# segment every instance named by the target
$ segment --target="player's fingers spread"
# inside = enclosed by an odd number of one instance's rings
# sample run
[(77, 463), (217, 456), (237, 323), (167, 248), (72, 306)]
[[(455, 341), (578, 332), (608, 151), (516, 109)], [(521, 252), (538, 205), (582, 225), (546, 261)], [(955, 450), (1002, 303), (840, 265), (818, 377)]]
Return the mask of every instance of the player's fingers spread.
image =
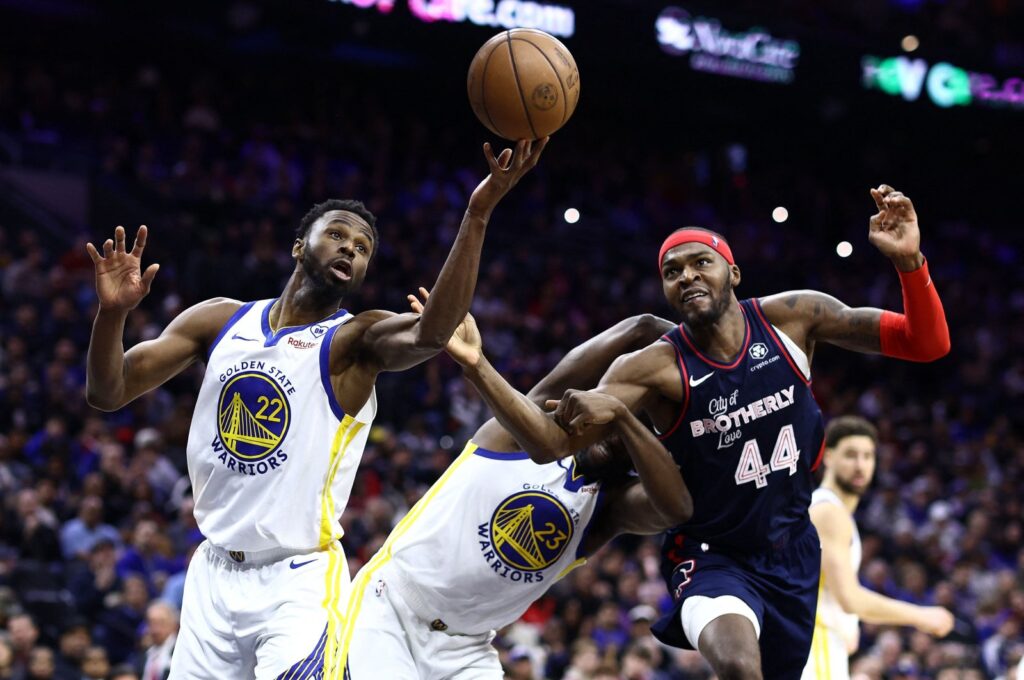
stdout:
[(112, 239), (107, 239), (103, 244), (103, 251), (104, 257), (109, 257), (113, 254), (114, 250), (114, 243)]
[(94, 263), (99, 263), (103, 258), (99, 253), (94, 245), (90, 242), (86, 243), (86, 248), (87, 252)]
[(126, 234), (125, 230), (122, 226), (118, 226), (115, 230), (115, 239), (114, 237), (115, 248), (117, 252), (121, 253), (125, 252), (125, 246)]
[(425, 300), (429, 299), (430, 293), (425, 287), (421, 286), (418, 289), (420, 296)]
[(500, 156), (498, 157), (498, 161), (499, 167), (503, 170), (507, 170), (511, 167), (511, 163), (513, 156), (513, 150), (508, 148), (507, 148), (502, 151)]

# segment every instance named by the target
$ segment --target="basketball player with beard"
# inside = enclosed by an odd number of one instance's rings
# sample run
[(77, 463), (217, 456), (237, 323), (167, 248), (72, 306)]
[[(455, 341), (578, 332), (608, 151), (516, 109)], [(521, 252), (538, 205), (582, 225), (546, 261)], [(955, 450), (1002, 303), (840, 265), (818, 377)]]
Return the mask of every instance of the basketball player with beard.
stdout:
[[(651, 629), (665, 643), (700, 651), (720, 678), (791, 680), (799, 679), (810, 652), (820, 571), (821, 546), (808, 514), (811, 496), (811, 471), (818, 465), (825, 441), (822, 415), (811, 390), (810, 363), (817, 343), (916, 361), (934, 361), (949, 352), (949, 335), (942, 306), (920, 249), (920, 230), (911, 200), (886, 184), (870, 191), (878, 212), (869, 219), (869, 241), (895, 264), (903, 289), (904, 313), (849, 307), (833, 297), (817, 291), (795, 291), (739, 301), (734, 291), (742, 276), (723, 235), (693, 227), (672, 233), (659, 249), (658, 266), (664, 295), (683, 321), (652, 345), (617, 359), (595, 389), (618, 398), (629, 410), (646, 412), (679, 466), (695, 502), (693, 518), (665, 534), (662, 569), (676, 607)], [(571, 391), (553, 403), (554, 419), (537, 421), (532, 404), (522, 399), (497, 418), (534, 459), (549, 460), (565, 456), (607, 436), (609, 426), (593, 422), (576, 392)], [(490, 401), (500, 396), (499, 377), (484, 359), (465, 374)]]
[(353, 314), (340, 308), (344, 298), (360, 286), (379, 243), (374, 216), (357, 200), (332, 200), (316, 205), (302, 220), (291, 251), (296, 266), (279, 298), (245, 303), (218, 297), (184, 310), (158, 337), (124, 351), (122, 339), (127, 315), (148, 293), (159, 266), (139, 267), (148, 232), (140, 226), (133, 249), (126, 252), (124, 229), (119, 226), (100, 254), (91, 243), (86, 247), (94, 262), (99, 305), (88, 354), (87, 400), (98, 409), (115, 411), (199, 361), (207, 364), (186, 448), (198, 525), (206, 539), (191, 561), (186, 580), (180, 632), (171, 665), (170, 679), (333, 678), (343, 610), (350, 580), (341, 543), (340, 521), (376, 408), (374, 383), (380, 372), (405, 370), (438, 354), (470, 308), (486, 227), (497, 202), (537, 163), (547, 139), (536, 142), (521, 141), (495, 158), (487, 144), (484, 151), (491, 172), (473, 192), (457, 236), (422, 314), (374, 310)]
[(871, 591), (861, 585), (857, 575), (861, 560), (861, 540), (853, 515), (862, 496), (871, 484), (876, 464), (877, 431), (871, 423), (857, 416), (844, 416), (832, 420), (825, 430), (824, 475), (822, 483), (812, 494), (810, 517), (822, 541), (822, 573), (811, 653), (803, 672), (803, 679), (849, 680), (849, 655), (856, 651), (859, 640), (859, 619), (875, 624), (906, 625), (938, 637), (944, 637), (953, 629), (954, 616), (946, 608), (920, 606), (887, 597)]

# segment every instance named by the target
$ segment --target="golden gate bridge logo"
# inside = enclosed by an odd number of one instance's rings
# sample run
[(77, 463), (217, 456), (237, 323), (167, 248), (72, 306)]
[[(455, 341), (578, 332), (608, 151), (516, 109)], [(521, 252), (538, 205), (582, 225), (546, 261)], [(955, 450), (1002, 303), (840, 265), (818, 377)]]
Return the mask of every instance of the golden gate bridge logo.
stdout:
[(558, 499), (547, 493), (532, 491), (515, 494), (508, 498), (497, 509), (490, 521), (491, 543), (507, 565), (526, 571), (536, 571), (546, 568), (558, 560), (571, 540), (574, 530), (574, 526), (568, 511)]
[(290, 418), (290, 408), (282, 390), (273, 379), (262, 373), (250, 371), (236, 375), (226, 383), (222, 390), (218, 410), (218, 429), (221, 440), (226, 448), (237, 457), (244, 460), (259, 460), (267, 457), (277, 449), (288, 430)]

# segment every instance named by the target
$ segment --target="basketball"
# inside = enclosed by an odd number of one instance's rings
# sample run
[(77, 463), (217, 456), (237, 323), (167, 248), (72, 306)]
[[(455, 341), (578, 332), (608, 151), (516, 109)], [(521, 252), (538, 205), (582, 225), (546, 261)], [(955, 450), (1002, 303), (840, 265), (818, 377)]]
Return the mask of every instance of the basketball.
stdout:
[(491, 38), (477, 52), (470, 65), (467, 82), (469, 99), (475, 115), (494, 134), (510, 140), (542, 138), (560, 129), (571, 117), (578, 103), (580, 91), (579, 73), (573, 56), (561, 42), (545, 32), (533, 29), (518, 28), (505, 31)]

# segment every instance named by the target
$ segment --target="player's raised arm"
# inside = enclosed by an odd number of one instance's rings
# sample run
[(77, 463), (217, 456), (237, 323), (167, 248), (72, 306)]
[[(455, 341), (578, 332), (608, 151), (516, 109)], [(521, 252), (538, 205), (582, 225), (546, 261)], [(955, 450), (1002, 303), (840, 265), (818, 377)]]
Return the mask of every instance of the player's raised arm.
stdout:
[(504, 196), (536, 165), (548, 141), (546, 137), (536, 142), (523, 140), (517, 143), (515, 152), (506, 148), (495, 158), (489, 144), (485, 144), (484, 151), (491, 172), (473, 192), (452, 249), (432, 289), (432, 295), (426, 304), (422, 314), (405, 314), (382, 317), (367, 328), (360, 341), (361, 355), (366, 357), (380, 370), (402, 370), (422, 362), (441, 351), (469, 309), (477, 279), (481, 253), (487, 225), (493, 210)]
[(151, 263), (144, 273), (141, 269), (141, 259), (148, 234), (147, 226), (140, 226), (132, 251), (125, 251), (125, 228), (117, 226), (113, 240), (109, 239), (104, 243), (102, 256), (90, 242), (86, 248), (95, 265), (98, 306), (87, 356), (87, 372), (86, 395), (88, 403), (95, 408), (110, 411), (120, 408), (147, 391), (162, 384), (201, 357), (207, 345), (239, 306), (238, 302), (222, 299), (211, 300), (195, 306), (179, 315), (156, 339), (140, 343), (125, 353), (123, 345), (123, 333), (127, 316), (148, 294), (159, 265)]
[(939, 637), (947, 635), (953, 628), (954, 616), (943, 607), (925, 607), (887, 597), (869, 590), (861, 585), (851, 565), (850, 548), (852, 525), (850, 518), (840, 507), (830, 503), (818, 503), (810, 509), (811, 518), (820, 536), (822, 547), (822, 569), (827, 589), (835, 595), (837, 601), (844, 611), (858, 616), (868, 623), (912, 626), (924, 632)]
[(870, 191), (878, 211), (869, 221), (869, 241), (892, 261), (898, 271), (903, 293), (904, 312), (900, 313), (872, 308), (852, 308), (833, 297), (816, 291), (794, 291), (765, 297), (761, 302), (768, 319), (803, 346), (809, 356), (817, 340), (855, 351), (873, 353), (914, 361), (933, 361), (950, 352), (950, 338), (942, 304), (920, 249), (920, 233), (916, 212), (909, 198), (886, 184)]

